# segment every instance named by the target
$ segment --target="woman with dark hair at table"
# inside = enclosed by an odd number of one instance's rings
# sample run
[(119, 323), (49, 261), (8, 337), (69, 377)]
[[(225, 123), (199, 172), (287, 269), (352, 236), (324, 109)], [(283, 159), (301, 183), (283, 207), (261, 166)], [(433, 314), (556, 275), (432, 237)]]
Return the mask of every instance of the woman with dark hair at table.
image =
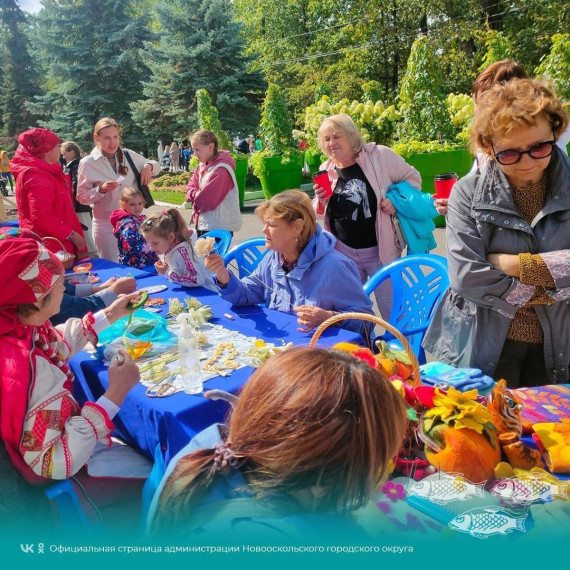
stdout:
[(81, 225), (74, 210), (72, 190), (69, 179), (64, 173), (59, 162), (60, 154), (60, 140), (56, 134), (45, 128), (36, 128), (24, 132), (18, 136), (19, 147), (14, 155), (11, 167), (16, 179), (16, 200), (18, 208), (19, 225), (32, 231), (42, 238), (52, 237), (56, 240), (46, 240), (46, 247), (54, 253), (63, 249), (79, 259), (87, 257), (86, 245)]
[[(309, 332), (336, 313), (357, 312), (372, 313), (372, 303), (363, 290), (355, 263), (335, 249), (336, 239), (317, 225), (314, 211), (310, 200), (305, 193), (298, 190), (289, 190), (279, 194), (256, 208), (255, 212), (263, 222), (263, 232), (269, 252), (250, 275), (239, 279), (226, 269), (223, 259), (218, 254), (211, 254), (206, 259), (206, 267), (215, 274), (217, 286), (222, 297), (236, 305), (246, 305), (266, 303), (268, 307), (285, 312), (296, 312), (300, 331)], [(347, 320), (340, 323), (342, 327), (362, 333), (368, 329), (368, 323), (356, 320)]]
[(489, 156), (486, 165), (457, 182), (450, 197), (446, 231), (450, 286), (435, 315), (424, 339), (424, 348), (438, 359), (456, 366), (479, 368), (496, 379), (505, 378), (511, 387), (568, 382), (570, 360), (570, 160), (556, 145), (557, 138), (567, 127), (568, 119), (560, 101), (550, 89), (539, 81), (514, 79), (502, 85), (496, 85), (479, 97), (470, 136), (472, 149), (481, 149)]
[(136, 385), (140, 377), (138, 368), (125, 352), (121, 361), (112, 363), (109, 369), (109, 383), (107, 391), (95, 402), (86, 402), (81, 409), (72, 395), (73, 374), (69, 366), (69, 359), (88, 344), (97, 344), (97, 334), (111, 323), (129, 313), (128, 302), (139, 297), (138, 293), (121, 296), (107, 308), (94, 314), (89, 313), (82, 319), (70, 319), (63, 325), (53, 328), (48, 319), (59, 311), (64, 289), (63, 268), (58, 258), (43, 246), (38, 237), (25, 229), (0, 229), (0, 265), (3, 269), (0, 284), (0, 434), (13, 464), (23, 477), (32, 485), (45, 485), (54, 479), (65, 479), (77, 474), (85, 464), (95, 463), (111, 477), (119, 466), (105, 460), (105, 452), (111, 443), (112, 420), (131, 388)]
[(207, 538), (213, 536), (231, 541), (235, 533), (262, 541), (268, 538), (279, 540), (304, 539), (317, 534), (334, 541), (336, 536), (366, 538), (366, 533), (346, 516), (367, 503), (373, 490), (388, 473), (388, 463), (400, 449), (407, 424), (404, 401), (383, 374), (347, 353), (329, 349), (295, 348), (276, 355), (255, 371), (242, 390), (226, 427), (216, 424), (201, 433), (173, 459), (155, 495), (148, 519), (150, 532)]
[[(359, 271), (361, 282), (365, 283), (377, 270), (401, 256), (402, 245), (398, 239), (392, 219), (395, 209), (390, 199), (386, 197), (386, 191), (391, 185), (406, 181), (416, 189), (421, 189), (421, 178), (419, 172), (386, 146), (365, 142), (358, 127), (347, 114), (339, 114), (325, 118), (319, 128), (317, 135), (319, 146), (329, 159), (320, 167), (327, 172), (334, 192), (331, 197), (321, 186), (314, 184), (315, 198), (313, 204), (317, 215), (324, 217), (324, 227), (336, 237), (336, 249), (354, 261)], [(374, 290), (380, 314), (385, 317), (390, 314), (392, 303), (391, 283), (387, 281)]]

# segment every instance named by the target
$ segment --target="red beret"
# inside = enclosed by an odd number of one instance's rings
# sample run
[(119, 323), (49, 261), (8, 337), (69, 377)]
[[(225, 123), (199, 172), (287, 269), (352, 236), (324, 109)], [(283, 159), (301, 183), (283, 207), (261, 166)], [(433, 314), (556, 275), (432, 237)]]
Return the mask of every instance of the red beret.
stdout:
[(48, 129), (42, 128), (35, 128), (24, 132), (19, 135), (18, 140), (19, 143), (32, 154), (39, 157), (50, 151), (55, 147), (60, 144), (61, 141), (57, 135)]

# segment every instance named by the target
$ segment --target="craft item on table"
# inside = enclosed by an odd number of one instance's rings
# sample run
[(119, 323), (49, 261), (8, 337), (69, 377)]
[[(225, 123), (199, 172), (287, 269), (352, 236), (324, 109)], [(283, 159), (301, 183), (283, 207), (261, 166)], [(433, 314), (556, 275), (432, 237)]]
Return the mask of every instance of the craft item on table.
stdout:
[(89, 275), (88, 273), (88, 282), (91, 284), (95, 284), (100, 282), (101, 281), (100, 277), (99, 277), (95, 274), (90, 273)]
[(210, 305), (203, 305), (197, 298), (186, 297), (184, 300), (184, 305), (178, 298), (173, 298), (169, 299), (169, 310), (166, 317), (176, 317), (182, 313), (186, 313), (190, 314), (194, 321), (195, 325), (199, 328), (202, 326), (214, 316)]
[(534, 434), (532, 436), (544, 458), (546, 464), (550, 471), (554, 473), (570, 473), (570, 418), (562, 418), (561, 422), (552, 422), (533, 424)]
[(515, 531), (526, 532), (525, 523), (528, 515), (514, 516), (500, 506), (487, 506), (469, 510), (453, 518), (449, 523), (449, 527), (477, 538), (484, 539), (497, 534), (509, 534)]
[(451, 386), (460, 391), (464, 392), (475, 389), (480, 393), (494, 386), (494, 382), (492, 378), (484, 374), (480, 369), (472, 368), (455, 368), (438, 374), (433, 374), (427, 375), (424, 373), (421, 378), (423, 383), (429, 385), (433, 385), (445, 389)]
[(280, 352), (287, 350), (293, 346), (293, 342), (285, 343), (283, 340), (281, 346), (271, 343), (267, 343), (261, 339), (256, 339), (252, 347), (249, 348), (243, 355), (251, 359), (251, 362), (254, 367), (258, 367), (272, 356)]
[(193, 248), (200, 257), (207, 257), (215, 248), (215, 237), (208, 237), (206, 238), (201, 238), (197, 240)]
[(168, 286), (164, 284), (160, 285), (153, 285), (140, 288), (139, 291), (143, 292), (143, 291), (150, 295), (151, 294), (153, 294), (164, 291), (168, 289)]
[(499, 434), (514, 432), (520, 438), (523, 429), (521, 415), (523, 408), (523, 404), (516, 397), (513, 391), (508, 390), (506, 380), (502, 379), (497, 382), (493, 392), (488, 396), (487, 407), (491, 415), (492, 422), (497, 429)]
[(149, 294), (142, 290), (138, 299), (132, 299), (127, 305), (127, 307), (131, 312), (127, 326), (131, 324), (132, 316), (132, 312), (141, 308), (144, 306), (148, 299), (148, 295)]
[(501, 451), (498, 441), (497, 432), (487, 408), (477, 401), (477, 389), (463, 393), (450, 386), (446, 394), (436, 387), (432, 406), (423, 414), (418, 423), (419, 427), (418, 435), (425, 445), (426, 459), (437, 469), (450, 473), (462, 474), (465, 478), (474, 483), (479, 483), (492, 479), (494, 467), (501, 461)]
[(567, 482), (561, 481), (555, 478), (544, 470), (535, 467), (531, 471), (515, 470), (515, 476), (496, 480), (492, 485), (489, 491), (491, 494), (503, 500), (516, 504), (529, 504), (539, 502), (549, 502), (555, 499), (567, 499)]
[(216, 372), (220, 375), (226, 375), (228, 370), (235, 370), (240, 366), (235, 360), (236, 356), (239, 354), (232, 342), (222, 342), (215, 347), (213, 355), (204, 363), (203, 370), (207, 372)]
[[(229, 330), (222, 326), (207, 323), (194, 333), (200, 348), (201, 360), (210, 361), (210, 365), (202, 368), (203, 376), (205, 381), (218, 376), (231, 374), (234, 370), (246, 366), (256, 365), (248, 354), (249, 349), (253, 347), (257, 339), (253, 337), (248, 337), (238, 332)], [(180, 364), (177, 350), (172, 352), (156, 356), (147, 360), (141, 360), (140, 366), (141, 374), (141, 383), (151, 389), (151, 395), (158, 396), (170, 395), (185, 390), (180, 375)], [(173, 333), (175, 344), (181, 327), (176, 323), (169, 326), (169, 331)], [(165, 393), (157, 394), (156, 386), (161, 384)], [(216, 350), (222, 344), (222, 351), (218, 350), (215, 361), (211, 360)]]
[(548, 385), (538, 387), (526, 388), (521, 388), (512, 390), (513, 395), (524, 405), (521, 413), (523, 428), (523, 433), (532, 433), (532, 424), (550, 422), (558, 422), (562, 418), (566, 418), (570, 417), (570, 385), (566, 384)]
[(510, 465), (517, 468), (529, 470), (535, 467), (542, 466), (541, 454), (536, 450), (524, 445), (520, 438), (520, 434), (513, 432), (507, 432), (499, 434), (499, 442), (504, 453)]
[(437, 472), (419, 481), (411, 481), (406, 490), (408, 495), (413, 495), (425, 498), (437, 504), (444, 504), (453, 501), (465, 501), (471, 498), (476, 497), (485, 498), (484, 488), (485, 482), (474, 484), (460, 475), (454, 475), (443, 472)]
[(76, 265), (71, 269), (76, 273), (78, 273), (89, 272), (92, 267), (92, 263), (81, 263), (83, 264)]
[(135, 310), (130, 316), (122, 318), (100, 333), (97, 354), (104, 360), (109, 361), (121, 349), (128, 348), (125, 339), (137, 357), (140, 357), (143, 349), (146, 357), (153, 357), (166, 351), (177, 343), (177, 338), (168, 329), (166, 320), (159, 315), (147, 311), (143, 309)]
[(152, 307), (161, 306), (166, 304), (166, 302), (164, 298), (147, 298), (147, 299), (144, 306), (147, 307), (145, 308)]
[(412, 362), (405, 350), (392, 350), (384, 340), (375, 342), (378, 352), (374, 357), (380, 364), (381, 368), (388, 377), (399, 376), (404, 382), (412, 380), (413, 370)]

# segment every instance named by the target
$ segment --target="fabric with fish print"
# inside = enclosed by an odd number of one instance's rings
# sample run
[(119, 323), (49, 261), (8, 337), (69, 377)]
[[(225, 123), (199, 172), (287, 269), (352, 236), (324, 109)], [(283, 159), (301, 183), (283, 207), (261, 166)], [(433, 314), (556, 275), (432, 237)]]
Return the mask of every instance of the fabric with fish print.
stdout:
[(459, 475), (452, 475), (441, 472), (434, 474), (419, 481), (414, 481), (410, 483), (407, 489), (408, 494), (428, 499), (432, 502), (439, 504), (443, 504), (453, 501), (463, 501), (473, 497), (478, 497), (482, 498), (485, 496), (483, 488), (486, 482), (476, 484), (472, 483), (466, 479)]
[(487, 506), (469, 510), (453, 518), (449, 523), (449, 527), (460, 532), (466, 533), (477, 538), (484, 539), (497, 534), (507, 535), (516, 530), (522, 532), (526, 532), (525, 526), (526, 514), (519, 517), (514, 517), (500, 507), (492, 506)]

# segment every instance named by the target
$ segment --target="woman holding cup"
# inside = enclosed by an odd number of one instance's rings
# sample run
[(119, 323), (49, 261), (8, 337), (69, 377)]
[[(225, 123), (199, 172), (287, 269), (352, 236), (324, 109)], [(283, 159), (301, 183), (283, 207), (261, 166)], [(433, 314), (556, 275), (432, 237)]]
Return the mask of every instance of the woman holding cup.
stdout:
[[(323, 186), (322, 177), (315, 179), (315, 198), (313, 206), (317, 215), (324, 218), (324, 226), (337, 238), (336, 249), (354, 261), (358, 268), (362, 284), (381, 267), (399, 257), (402, 249), (397, 237), (391, 217), (395, 212), (394, 206), (385, 194), (390, 185), (406, 181), (416, 188), (421, 189), (421, 177), (417, 171), (389, 148), (373, 143), (366, 143), (354, 121), (347, 114), (339, 114), (325, 118), (317, 133), (319, 147), (329, 157), (321, 168), (327, 175), (331, 188)], [(375, 294), (380, 314), (387, 318), (391, 312), (392, 297), (391, 284), (387, 282), (376, 289)]]

